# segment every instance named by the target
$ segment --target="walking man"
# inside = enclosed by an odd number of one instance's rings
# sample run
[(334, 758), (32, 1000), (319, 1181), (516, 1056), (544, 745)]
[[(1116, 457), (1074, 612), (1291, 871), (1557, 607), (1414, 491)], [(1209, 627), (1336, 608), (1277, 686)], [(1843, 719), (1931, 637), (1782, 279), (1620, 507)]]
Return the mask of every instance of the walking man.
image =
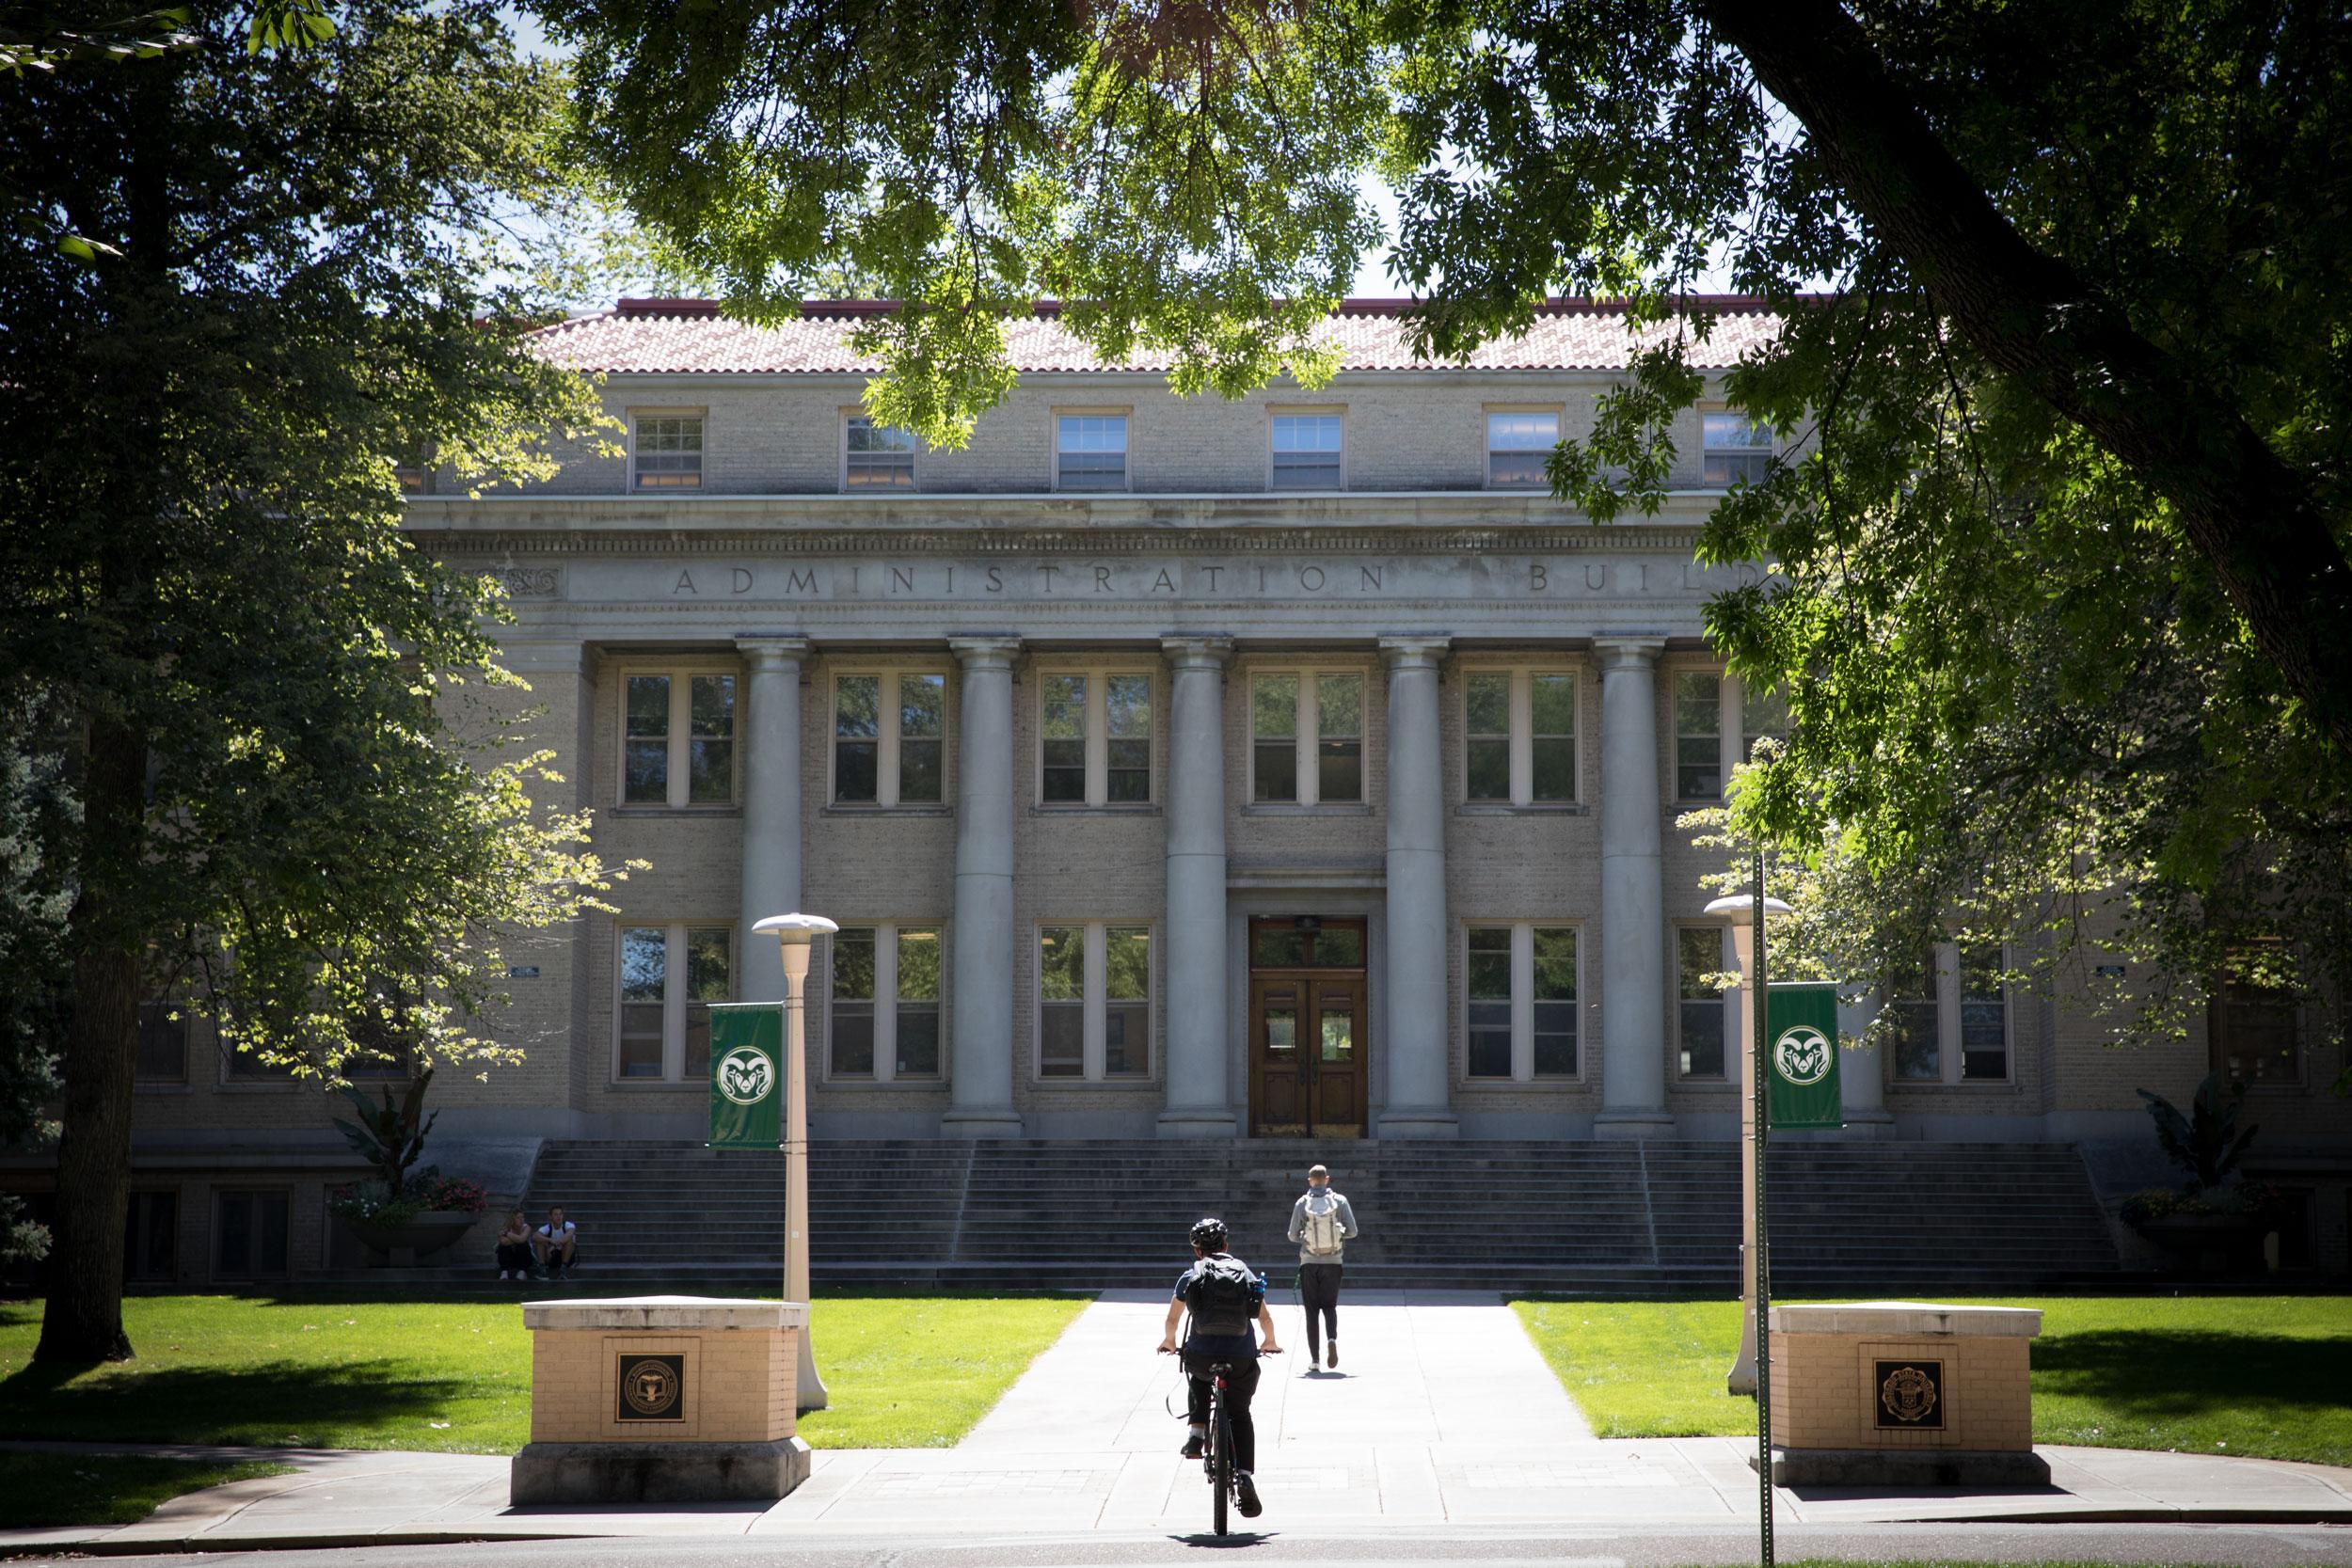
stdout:
[(1359, 1227), (1348, 1198), (1330, 1188), (1327, 1168), (1317, 1163), (1308, 1173), (1309, 1190), (1296, 1200), (1287, 1233), (1288, 1240), (1299, 1246), (1299, 1289), (1305, 1314), (1310, 1366), (1316, 1364), (1318, 1338), (1327, 1341), (1327, 1368), (1336, 1369), (1339, 1361), (1336, 1317), (1343, 1270), (1344, 1243), (1359, 1235)]

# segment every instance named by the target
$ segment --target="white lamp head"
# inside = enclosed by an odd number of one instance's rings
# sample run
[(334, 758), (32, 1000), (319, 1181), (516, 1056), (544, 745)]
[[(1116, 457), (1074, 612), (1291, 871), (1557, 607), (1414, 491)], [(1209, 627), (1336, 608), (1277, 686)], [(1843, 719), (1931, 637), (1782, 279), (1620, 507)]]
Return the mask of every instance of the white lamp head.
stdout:
[(797, 912), (767, 917), (756, 922), (754, 927), (755, 932), (773, 934), (787, 948), (807, 946), (819, 935), (831, 935), (840, 928), (834, 921), (821, 916)]
[[(1734, 927), (1750, 925), (1754, 917), (1754, 899), (1752, 895), (1741, 894), (1715, 899), (1708, 905), (1703, 912), (1709, 916), (1727, 919)], [(1775, 897), (1766, 896), (1764, 907), (1768, 919), (1793, 913), (1792, 907)]]

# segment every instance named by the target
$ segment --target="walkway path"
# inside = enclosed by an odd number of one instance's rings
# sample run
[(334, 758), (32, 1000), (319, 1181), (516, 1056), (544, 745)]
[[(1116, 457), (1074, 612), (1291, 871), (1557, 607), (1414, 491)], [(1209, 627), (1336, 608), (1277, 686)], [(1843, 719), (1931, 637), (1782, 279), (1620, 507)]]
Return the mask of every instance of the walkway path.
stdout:
[[(810, 1482), (773, 1507), (709, 1505), (614, 1512), (506, 1507), (507, 1460), (493, 1456), (237, 1450), (296, 1466), (298, 1474), (241, 1482), (173, 1500), (139, 1525), (103, 1529), (0, 1531), (0, 1555), (40, 1547), (119, 1553), (260, 1544), (421, 1542), (500, 1537), (721, 1536), (822, 1541), (1168, 1538), (1203, 1530), (1210, 1507), (1199, 1465), (1179, 1459), (1181, 1395), (1173, 1364), (1152, 1355), (1165, 1301), (1128, 1291), (1092, 1305), (955, 1449), (818, 1451)], [(1277, 1319), (1288, 1354), (1266, 1363), (1259, 1410), (1263, 1527), (1291, 1536), (1448, 1540), (1541, 1533), (1754, 1528), (1757, 1498), (1749, 1439), (1596, 1440), (1510, 1312), (1489, 1296), (1395, 1292), (1353, 1298), (1343, 1310), (1343, 1366), (1336, 1374), (1308, 1370), (1295, 1307)], [(2352, 1470), (2238, 1458), (2046, 1446), (2054, 1484), (2036, 1492), (1778, 1490), (1777, 1516), (1794, 1526), (1937, 1521), (2352, 1522)], [(216, 1457), (226, 1450), (136, 1449)]]

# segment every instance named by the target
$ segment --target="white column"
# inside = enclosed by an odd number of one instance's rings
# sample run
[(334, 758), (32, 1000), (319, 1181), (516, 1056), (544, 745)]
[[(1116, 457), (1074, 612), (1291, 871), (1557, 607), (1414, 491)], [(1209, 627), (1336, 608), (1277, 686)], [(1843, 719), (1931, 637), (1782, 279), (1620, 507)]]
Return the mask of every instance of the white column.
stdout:
[(812, 644), (799, 637), (745, 635), (736, 641), (750, 671), (738, 722), (743, 736), (741, 865), (737, 948), (740, 968), (737, 996), (747, 1003), (786, 1001), (786, 978), (778, 942), (753, 939), (754, 927), (762, 919), (797, 911), (801, 902), (803, 872), (803, 810), (801, 673)]
[(1376, 1120), (1383, 1137), (1449, 1137), (1458, 1135), (1458, 1121), (1449, 1102), (1446, 987), (1448, 933), (1444, 863), (1444, 825), (1439, 743), (1438, 662), (1449, 639), (1413, 636), (1382, 638), (1379, 645), (1389, 664), (1387, 773), (1386, 936), (1387, 1039), (1381, 1043), (1389, 1065), (1385, 1108)]
[(1656, 666), (1664, 640), (1653, 637), (1606, 637), (1595, 641), (1603, 664), (1601, 802), (1602, 951), (1601, 1060), (1604, 1107), (1596, 1119), (1597, 1137), (1645, 1137), (1670, 1134), (1673, 1123), (1664, 1107), (1666, 958), (1664, 938)]
[(1157, 1123), (1162, 1136), (1233, 1136), (1238, 1127), (1230, 1094), (1231, 1069), (1226, 1022), (1227, 953), (1226, 772), (1223, 743), (1223, 668), (1233, 648), (1230, 638), (1168, 636), (1161, 643), (1172, 665), (1167, 807), (1165, 950), (1167, 1105)]
[(1018, 1136), (1023, 1127), (1013, 1104), (1014, 832), (1012, 663), (1020, 643), (1012, 638), (979, 637), (950, 640), (962, 670), (959, 723), (955, 899), (949, 940), (954, 951), (951, 1011), (951, 1107), (943, 1117), (943, 1132), (953, 1136)]
[[(1893, 1117), (1885, 1108), (1883, 1058), (1877, 1048), (1851, 1048), (1841, 1051), (1839, 1070), (1846, 1138), (1867, 1140), (1893, 1136)], [(1839, 1004), (1838, 1025), (1841, 1036), (1858, 1039), (1876, 1018), (1883, 1005), (1876, 997), (1867, 997), (1853, 1004)]]

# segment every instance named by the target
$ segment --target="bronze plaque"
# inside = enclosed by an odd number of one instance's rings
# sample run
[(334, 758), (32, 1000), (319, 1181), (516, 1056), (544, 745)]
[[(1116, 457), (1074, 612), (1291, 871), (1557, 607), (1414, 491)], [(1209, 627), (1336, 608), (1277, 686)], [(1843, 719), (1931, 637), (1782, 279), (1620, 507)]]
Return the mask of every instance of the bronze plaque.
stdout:
[(624, 1353), (618, 1356), (618, 1381), (615, 1420), (624, 1421), (677, 1421), (685, 1419), (683, 1355), (678, 1354), (647, 1354)]
[(1880, 1360), (1873, 1362), (1876, 1389), (1876, 1427), (1883, 1429), (1942, 1429), (1944, 1425), (1944, 1363), (1940, 1360)]

